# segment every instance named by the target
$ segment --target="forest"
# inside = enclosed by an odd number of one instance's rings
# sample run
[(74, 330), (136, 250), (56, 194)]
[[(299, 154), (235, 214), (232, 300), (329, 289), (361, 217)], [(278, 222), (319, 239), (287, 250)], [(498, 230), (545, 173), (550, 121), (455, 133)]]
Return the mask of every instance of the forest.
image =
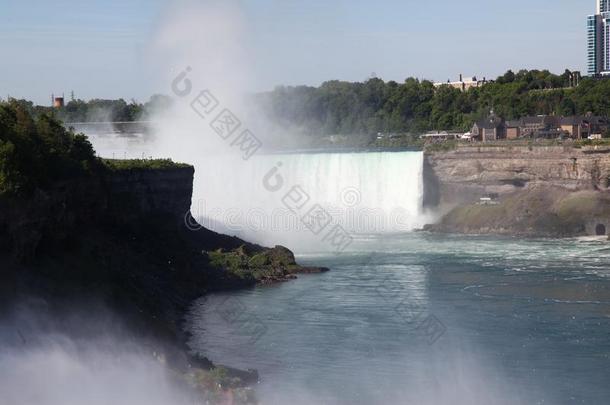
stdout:
[[(597, 115), (610, 116), (610, 80), (584, 77), (577, 86), (573, 86), (569, 69), (559, 75), (543, 70), (521, 70), (515, 73), (510, 70), (482, 86), (463, 91), (444, 85), (436, 88), (431, 81), (408, 77), (403, 83), (372, 78), (364, 82), (328, 81), (318, 87), (302, 86), (280, 86), (271, 91), (252, 94), (250, 99), (256, 110), (281, 131), (296, 134), (315, 136), (338, 135), (370, 135), (378, 133), (407, 133), (416, 135), (429, 130), (447, 130), (468, 131), (474, 122), (485, 117), (493, 109), (496, 114), (507, 120), (529, 115), (552, 114), (565, 116), (591, 113)], [(135, 101), (94, 99), (87, 101), (71, 98), (62, 109), (35, 105), (30, 101), (18, 100), (19, 104), (34, 116), (47, 114), (65, 123), (110, 121), (115, 122), (149, 120), (158, 112), (166, 110), (173, 102), (167, 95), (154, 95), (145, 104)]]
[(6, 102), (0, 102), (0, 195), (7, 193), (14, 195), (29, 195), (37, 189), (43, 189), (57, 181), (87, 175), (97, 167), (98, 163), (92, 146), (85, 135), (77, 134), (66, 128), (58, 121), (47, 114), (32, 115), (25, 104), (16, 100), (10, 100)]
[(46, 114), (65, 123), (94, 122), (130, 122), (151, 119), (154, 114), (169, 108), (172, 102), (170, 96), (160, 95), (153, 95), (147, 102), (141, 103), (132, 99), (129, 103), (123, 99), (92, 99), (87, 101), (72, 97), (62, 108), (56, 108), (49, 106), (34, 105), (31, 101), (23, 100), (15, 100), (31, 114), (37, 116)]
[(419, 133), (431, 130), (452, 130), (467, 131), (475, 121), (484, 117), (493, 109), (496, 114), (507, 120), (529, 115), (547, 114), (570, 115), (592, 113), (598, 115), (610, 115), (610, 80), (582, 78), (578, 86), (570, 88), (570, 70), (558, 76), (546, 70), (521, 70), (516, 73), (509, 71), (495, 80), (464, 92), (449, 86), (434, 87), (431, 81), (408, 78), (402, 83), (374, 78), (361, 82), (328, 81), (317, 87), (300, 86), (292, 87), (279, 86), (272, 91), (255, 95), (256, 101), (262, 106), (264, 114), (271, 120), (287, 130), (312, 135), (395, 133)]

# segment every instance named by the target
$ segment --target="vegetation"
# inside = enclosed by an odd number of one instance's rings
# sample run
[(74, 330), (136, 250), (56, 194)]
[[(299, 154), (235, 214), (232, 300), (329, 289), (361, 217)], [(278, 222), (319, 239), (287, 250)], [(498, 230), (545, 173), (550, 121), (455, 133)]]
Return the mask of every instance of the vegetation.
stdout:
[(228, 251), (220, 249), (215, 251), (207, 252), (208, 261), (211, 267), (225, 270), (237, 278), (245, 280), (251, 280), (259, 282), (282, 280), (299, 271), (300, 267), (296, 263), (293, 254), (287, 249), (279, 246), (269, 250), (249, 252), (244, 245), (236, 249)]
[[(515, 73), (510, 70), (497, 79), (477, 88), (472, 88), (465, 92), (448, 86), (435, 87), (431, 81), (408, 78), (402, 83), (375, 78), (362, 82), (327, 81), (317, 88), (307, 86), (287, 87), (281, 86), (272, 91), (254, 96), (255, 103), (261, 105), (265, 115), (282, 128), (308, 135), (348, 135), (352, 138), (357, 135), (384, 133), (418, 134), (430, 130), (453, 130), (466, 131), (472, 126), (473, 122), (486, 116), (492, 108), (505, 119), (514, 119), (526, 115), (549, 114), (565, 115), (584, 114), (588, 112), (599, 115), (610, 115), (610, 80), (583, 78), (578, 87), (570, 87), (572, 72), (567, 70), (559, 76), (546, 70), (521, 70)], [(51, 115), (63, 122), (88, 122), (111, 121), (115, 122), (148, 120), (157, 112), (166, 110), (172, 103), (171, 97), (155, 94), (146, 104), (135, 101), (95, 99), (88, 101), (73, 98), (62, 108), (36, 106), (26, 101), (19, 101), (33, 116)]]
[(193, 369), (195, 370), (186, 377), (191, 386), (200, 389), (204, 397), (204, 403), (209, 403), (213, 404), (222, 403), (247, 404), (258, 403), (253, 389), (244, 386), (243, 382), (237, 377), (231, 377), (229, 371), (223, 367), (217, 367), (211, 370)]
[(460, 233), (483, 234), (489, 233), (528, 236), (561, 237), (577, 236), (586, 234), (587, 226), (601, 219), (610, 217), (610, 195), (592, 190), (580, 191), (576, 192), (558, 187), (537, 186), (506, 195), (499, 200), (499, 204), (493, 205), (470, 204), (456, 207), (445, 216), (438, 225), (430, 225), (427, 229)]
[(129, 160), (107, 159), (103, 159), (102, 161), (105, 167), (113, 171), (122, 170), (136, 170), (140, 169), (151, 170), (161, 170), (192, 167), (190, 165), (181, 163), (176, 163), (169, 159), (137, 159)]
[(30, 113), (34, 116), (49, 115), (65, 123), (84, 122), (129, 122), (141, 120), (149, 120), (155, 113), (166, 110), (171, 104), (171, 98), (163, 95), (153, 95), (147, 103), (142, 103), (132, 100), (129, 103), (122, 99), (114, 100), (94, 99), (87, 101), (79, 99), (71, 99), (63, 108), (55, 108), (48, 106), (36, 106), (31, 101), (21, 100), (17, 102)]
[(0, 104), (0, 193), (29, 194), (37, 188), (43, 188), (56, 181), (86, 175), (96, 166), (97, 162), (93, 148), (85, 135), (75, 133), (66, 129), (56, 120), (45, 114), (34, 117), (22, 102), (12, 100)]
[(527, 115), (547, 114), (568, 115), (591, 113), (601, 115), (610, 115), (610, 80), (582, 79), (578, 87), (569, 87), (571, 72), (566, 70), (562, 75), (555, 75), (546, 70), (522, 70), (516, 73), (510, 71), (479, 88), (472, 88), (466, 92), (447, 86), (434, 87), (431, 81), (407, 78), (404, 83), (388, 82), (375, 78), (362, 83), (331, 81), (324, 83), (318, 88), (304, 86), (292, 87), (278, 87), (274, 91), (257, 96), (269, 118), (285, 128), (312, 135), (392, 133), (419, 133), (429, 130), (468, 130), (475, 121), (486, 116), (492, 108), (505, 119), (513, 119)]
[(8, 102), (0, 102), (0, 194), (8, 193), (16, 195), (26, 196), (38, 189), (44, 189), (56, 182), (90, 175), (99, 170), (170, 169), (189, 167), (190, 165), (175, 163), (168, 159), (146, 160), (105, 160), (97, 158), (94, 150), (86, 136), (65, 128), (56, 118), (46, 113), (33, 114), (31, 103), (10, 99)]

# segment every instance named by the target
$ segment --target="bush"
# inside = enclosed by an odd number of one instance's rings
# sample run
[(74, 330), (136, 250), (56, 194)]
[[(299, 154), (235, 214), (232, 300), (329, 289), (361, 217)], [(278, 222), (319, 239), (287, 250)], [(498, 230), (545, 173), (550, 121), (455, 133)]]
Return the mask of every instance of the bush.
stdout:
[(104, 166), (109, 169), (114, 171), (119, 170), (135, 170), (139, 169), (158, 170), (191, 167), (187, 164), (175, 163), (170, 159), (139, 159), (129, 160), (107, 159), (103, 159)]
[(25, 103), (14, 100), (0, 103), (0, 193), (27, 194), (32, 193), (35, 189), (48, 187), (54, 181), (86, 175), (96, 166), (97, 160), (92, 146), (85, 135), (75, 133), (64, 128), (59, 121), (48, 115), (44, 114), (34, 117)]

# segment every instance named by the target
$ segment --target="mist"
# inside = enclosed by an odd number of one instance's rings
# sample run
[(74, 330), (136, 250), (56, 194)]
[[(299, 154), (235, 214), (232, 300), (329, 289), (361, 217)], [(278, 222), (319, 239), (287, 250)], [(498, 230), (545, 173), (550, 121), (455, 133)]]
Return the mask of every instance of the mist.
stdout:
[(43, 405), (118, 404), (133, 405), (156, 404), (160, 405), (173, 404), (183, 405), (196, 403), (196, 393), (168, 369), (147, 344), (127, 332), (127, 326), (108, 311), (97, 305), (89, 307), (81, 303), (78, 310), (64, 311), (60, 314), (54, 313), (46, 302), (40, 299), (24, 299), (0, 319), (0, 368), (2, 375), (0, 381), (1, 403), (20, 405)]
[[(304, 214), (287, 208), (283, 202), (292, 187), (303, 187), (311, 203), (321, 205), (333, 219), (332, 226), (337, 225), (354, 234), (407, 231), (423, 226), (428, 220), (421, 211), (422, 188), (420, 168), (406, 161), (400, 166), (392, 164), (385, 166), (386, 161), (364, 155), (345, 160), (346, 155), (326, 156), (309, 161), (295, 155), (274, 156), (278, 149), (296, 152), (304, 141), (301, 129), (282, 128), (269, 120), (248, 90), (257, 87), (252, 67), (261, 60), (248, 49), (250, 22), (246, 21), (237, 1), (220, 2), (211, 0), (199, 2), (185, 0), (171, 2), (151, 41), (149, 50), (155, 61), (155, 69), (167, 73), (160, 78), (159, 86), (168, 90), (176, 101), (171, 108), (154, 117), (155, 125), (153, 138), (146, 142), (146, 156), (165, 157), (195, 165), (192, 214), (203, 226), (265, 245), (284, 244), (297, 251), (332, 250), (323, 240), (325, 235), (314, 235), (300, 221)], [(269, 179), (275, 176), (284, 188), (269, 184)], [(384, 185), (373, 184), (378, 179), (384, 179)], [(221, 124), (227, 118), (235, 125)]]
[[(394, 360), (403, 361), (408, 372), (397, 374), (388, 373), (381, 377), (370, 373), (366, 364), (349, 372), (351, 385), (358, 386), (358, 393), (366, 392), (356, 400), (346, 391), (350, 387), (336, 388), (332, 393), (310, 387), (306, 382), (280, 390), (271, 383), (262, 385), (259, 390), (263, 403), (305, 405), (321, 404), (330, 405), (344, 405), (356, 402), (361, 403), (397, 405), (402, 404), (435, 405), (449, 404), (460, 405), (524, 405), (536, 403), (536, 396), (529, 392), (522, 391), (491, 363), (482, 358), (473, 348), (462, 347), (458, 344), (455, 348), (429, 353), (426, 362), (420, 361), (413, 362), (413, 356), (406, 353), (393, 355)], [(305, 381), (314, 379), (310, 376), (303, 379)], [(376, 363), (380, 359), (370, 359)]]

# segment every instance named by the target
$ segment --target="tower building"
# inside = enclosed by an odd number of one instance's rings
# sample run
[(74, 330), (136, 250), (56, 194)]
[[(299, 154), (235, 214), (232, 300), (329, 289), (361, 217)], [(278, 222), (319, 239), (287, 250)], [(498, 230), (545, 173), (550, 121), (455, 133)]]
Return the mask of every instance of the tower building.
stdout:
[(587, 72), (589, 75), (610, 74), (610, 0), (597, 0), (596, 9), (596, 14), (587, 16)]

